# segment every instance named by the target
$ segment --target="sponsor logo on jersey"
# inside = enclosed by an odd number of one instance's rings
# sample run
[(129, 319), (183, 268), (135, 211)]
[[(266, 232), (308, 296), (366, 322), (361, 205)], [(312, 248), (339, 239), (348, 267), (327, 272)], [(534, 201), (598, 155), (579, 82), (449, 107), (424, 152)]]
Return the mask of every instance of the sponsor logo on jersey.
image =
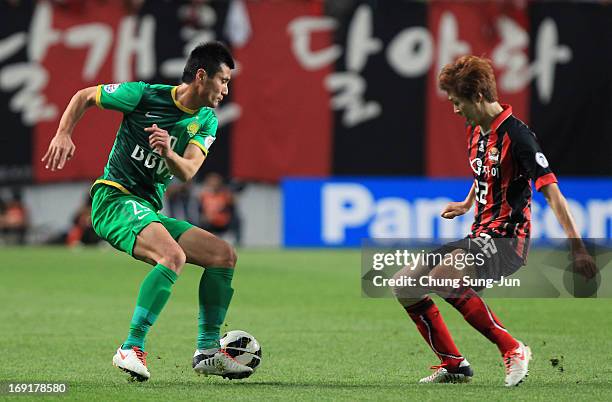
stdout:
[(162, 116), (156, 115), (150, 112), (146, 112), (145, 115), (145, 117), (150, 118), (162, 118)]
[(189, 123), (187, 127), (187, 131), (190, 137), (193, 137), (197, 133), (200, 128), (200, 123), (197, 121), (195, 120), (190, 123)]
[(213, 143), (214, 143), (215, 139), (215, 137), (211, 136), (207, 136), (204, 142), (204, 145), (207, 150), (208, 150)]
[(110, 94), (115, 92), (121, 84), (119, 83), (115, 83), (117, 84), (108, 84), (103, 86), (104, 91)]
[[(152, 150), (149, 148), (144, 148), (137, 144), (136, 144), (130, 156), (135, 160), (140, 162), (148, 169), (154, 170), (156, 175), (155, 179), (158, 181), (167, 179), (173, 177), (165, 161), (156, 150)], [(178, 138), (170, 135), (170, 147), (174, 150), (177, 143)]]
[(482, 161), (480, 158), (476, 158), (470, 161), (470, 165), (473, 171), (476, 175), (480, 175), (482, 169), (482, 165), (483, 165)]
[(543, 168), (545, 169), (548, 168), (549, 164), (545, 156), (542, 152), (537, 152), (535, 155), (536, 162)]
[(482, 159), (476, 158), (470, 161), (470, 165), (473, 171), (477, 176), (481, 176), (487, 178), (490, 176), (497, 176), (499, 172), (499, 167), (494, 163), (490, 166), (485, 164)]

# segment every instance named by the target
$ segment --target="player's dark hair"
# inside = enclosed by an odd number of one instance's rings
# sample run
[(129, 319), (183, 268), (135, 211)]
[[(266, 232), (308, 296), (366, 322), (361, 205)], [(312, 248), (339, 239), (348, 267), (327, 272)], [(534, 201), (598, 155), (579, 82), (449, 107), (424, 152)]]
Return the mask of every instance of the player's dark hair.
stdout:
[(227, 65), (230, 69), (234, 69), (235, 65), (232, 55), (226, 46), (220, 42), (216, 41), (214, 42), (202, 43), (193, 49), (190, 54), (187, 61), (183, 72), (182, 79), (183, 83), (191, 83), (195, 78), (197, 72), (200, 68), (204, 69), (209, 77), (213, 77), (217, 72), (221, 70), (221, 64)]
[(494, 72), (490, 60), (470, 55), (461, 57), (454, 62), (446, 65), (439, 74), (439, 88), (447, 93), (471, 100), (476, 100), (479, 92), (487, 102), (494, 102), (498, 100)]

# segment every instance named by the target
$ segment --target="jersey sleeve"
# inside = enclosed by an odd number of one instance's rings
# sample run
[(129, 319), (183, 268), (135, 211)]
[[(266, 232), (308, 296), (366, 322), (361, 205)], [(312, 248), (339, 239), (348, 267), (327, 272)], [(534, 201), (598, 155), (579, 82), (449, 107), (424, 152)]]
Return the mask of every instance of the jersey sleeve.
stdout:
[(557, 182), (557, 178), (550, 168), (549, 164), (534, 134), (526, 131), (522, 131), (512, 139), (512, 151), (514, 160), (516, 161), (522, 174), (535, 181), (536, 190), (539, 191), (543, 186)]
[(212, 112), (209, 117), (204, 124), (201, 125), (197, 133), (190, 139), (189, 143), (198, 146), (202, 151), (207, 156), (210, 148), (216, 139), (216, 133), (218, 125), (218, 121), (216, 115)]
[(142, 97), (146, 84), (143, 82), (124, 82), (126, 83), (100, 85), (98, 86), (96, 96), (96, 103), (100, 108), (116, 110), (125, 113), (130, 113), (136, 108)]

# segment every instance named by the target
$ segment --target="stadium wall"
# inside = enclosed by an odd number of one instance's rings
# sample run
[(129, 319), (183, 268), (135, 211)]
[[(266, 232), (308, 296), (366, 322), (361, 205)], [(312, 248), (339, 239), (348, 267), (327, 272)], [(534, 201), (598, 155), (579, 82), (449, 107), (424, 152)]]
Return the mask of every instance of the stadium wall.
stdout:
[[(463, 200), (471, 184), (469, 180), (459, 179), (382, 178), (345, 178), (327, 179), (287, 178), (281, 186), (249, 183), (237, 196), (238, 213), (242, 219), (243, 245), (247, 247), (360, 247), (364, 239), (377, 238), (438, 238), (460, 237), (468, 233), (473, 217), (473, 212), (450, 221), (439, 218), (439, 213), (448, 201)], [(24, 201), (29, 212), (31, 225), (30, 241), (39, 242), (68, 229), (74, 214), (86, 198), (90, 182), (27, 186), (23, 188)], [(612, 180), (599, 179), (581, 180), (561, 178), (560, 187), (568, 199), (570, 207), (583, 237), (612, 239)], [(564, 234), (540, 193), (534, 192), (532, 234), (535, 239), (563, 238)]]

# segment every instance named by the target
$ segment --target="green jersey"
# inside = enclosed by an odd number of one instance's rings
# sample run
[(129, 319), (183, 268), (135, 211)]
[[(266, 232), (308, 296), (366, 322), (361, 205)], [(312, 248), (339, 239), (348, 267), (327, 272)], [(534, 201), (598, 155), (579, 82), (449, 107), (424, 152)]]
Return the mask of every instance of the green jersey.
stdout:
[(99, 107), (121, 111), (124, 115), (102, 176), (94, 183), (94, 187), (101, 184), (113, 186), (126, 193), (131, 193), (148, 201), (159, 210), (162, 206), (163, 195), (172, 176), (163, 158), (149, 146), (149, 133), (143, 130), (155, 124), (169, 133), (171, 147), (178, 155), (183, 155), (188, 144), (193, 144), (199, 147), (206, 155), (216, 137), (218, 121), (214, 111), (207, 107), (196, 110), (189, 109), (176, 100), (176, 87), (167, 85), (155, 85), (142, 82), (128, 82), (119, 84), (99, 85), (97, 89), (96, 102)]

